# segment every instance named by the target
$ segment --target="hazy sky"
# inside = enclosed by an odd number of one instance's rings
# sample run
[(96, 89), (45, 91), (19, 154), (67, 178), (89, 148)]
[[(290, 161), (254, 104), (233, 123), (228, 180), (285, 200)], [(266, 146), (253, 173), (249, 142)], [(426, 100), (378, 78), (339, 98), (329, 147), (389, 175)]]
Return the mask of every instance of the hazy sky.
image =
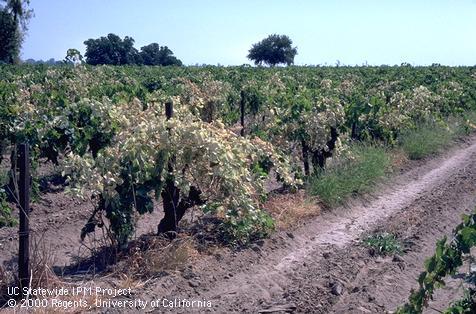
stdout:
[(136, 49), (153, 42), (168, 46), (185, 64), (205, 63), (210, 64), (237, 65), (250, 62), (245, 58), (251, 45), (272, 33), (289, 35), (298, 49), (295, 64), (335, 64), (338, 59), (343, 64), (397, 64), (407, 62), (415, 65), (437, 63), (452, 65), (476, 65), (476, 0), (470, 0), (249, 0), (30, 0), (36, 15), (30, 20), (28, 36), (23, 46), (22, 59), (63, 59), (68, 48), (76, 48), (85, 53), (84, 40), (114, 33), (122, 37), (128, 35), (136, 40)]

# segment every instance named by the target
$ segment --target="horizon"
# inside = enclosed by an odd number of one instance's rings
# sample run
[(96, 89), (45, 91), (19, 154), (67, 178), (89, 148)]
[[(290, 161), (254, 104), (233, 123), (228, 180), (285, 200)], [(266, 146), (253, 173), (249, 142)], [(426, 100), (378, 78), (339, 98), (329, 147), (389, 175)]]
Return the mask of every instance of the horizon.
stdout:
[(472, 30), (476, 28), (476, 0), (462, 0), (457, 3), (447, 0), (414, 2), (407, 0), (396, 3), (367, 0), (358, 3), (346, 0), (330, 3), (319, 1), (241, 1), (237, 3), (230, 1), (143, 1), (132, 6), (124, 0), (104, 1), (83, 0), (78, 4), (72, 0), (50, 1), (32, 2), (30, 6), (35, 12), (29, 23), (29, 29), (22, 48), (21, 58), (39, 60), (63, 60), (68, 48), (77, 48), (84, 56), (85, 48), (84, 41), (90, 38), (98, 38), (112, 32), (120, 37), (129, 36), (134, 38), (136, 49), (156, 41), (161, 46), (168, 46), (185, 65), (207, 65), (238, 66), (252, 63), (246, 57), (251, 46), (271, 34), (284, 34), (289, 36), (299, 51), (294, 64), (298, 66), (335, 66), (338, 62), (342, 66), (393, 66), (405, 63), (415, 66), (425, 66), (436, 64), (451, 66), (471, 66), (476, 64), (476, 42), (472, 39)]

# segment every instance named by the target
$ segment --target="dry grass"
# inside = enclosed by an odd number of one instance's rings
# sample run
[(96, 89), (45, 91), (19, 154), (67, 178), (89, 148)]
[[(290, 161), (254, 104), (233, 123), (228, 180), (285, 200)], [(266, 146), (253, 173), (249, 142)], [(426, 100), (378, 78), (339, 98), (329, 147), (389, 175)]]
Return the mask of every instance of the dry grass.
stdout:
[(270, 213), (275, 221), (276, 227), (279, 230), (285, 230), (297, 227), (310, 218), (314, 217), (321, 212), (321, 208), (318, 204), (317, 198), (314, 198), (307, 195), (303, 189), (293, 194), (275, 195), (270, 197), (268, 201), (264, 204), (264, 208)]
[(14, 285), (15, 279), (13, 274), (11, 271), (7, 271), (5, 268), (0, 265), (0, 304), (2, 304), (8, 299), (7, 292), (8, 294), (7, 288), (13, 285)]
[(36, 288), (40, 287), (45, 289), (57, 287), (62, 285), (61, 281), (51, 268), (55, 261), (55, 257), (50, 246), (48, 248), (42, 236), (39, 238), (34, 238), (32, 242), (30, 261), (31, 283), (31, 288)]
[(171, 242), (167, 239), (160, 237), (148, 237), (130, 248), (129, 255), (122, 265), (117, 269), (116, 273), (121, 273), (127, 281), (141, 279), (149, 279), (158, 276), (167, 272), (171, 272), (184, 269), (189, 262), (198, 256), (198, 252), (195, 247), (193, 238), (189, 237), (181, 237), (176, 239)]
[(115, 282), (115, 288), (120, 289), (128, 289), (130, 288), (134, 290), (137, 290), (144, 287), (148, 280), (143, 281), (145, 280), (138, 279), (126, 274), (119, 274), (119, 280)]
[[(75, 284), (62, 281), (54, 272), (51, 267), (54, 263), (55, 257), (50, 247), (46, 245), (43, 237), (32, 238), (30, 253), (30, 271), (31, 275), (29, 280), (31, 289), (36, 289), (41, 288), (50, 290), (63, 287), (69, 290), (73, 288)], [(30, 308), (17, 306), (12, 308), (4, 307), (1, 311), (7, 313), (82, 313), (85, 309), (78, 307), (69, 308), (55, 307), (52, 306), (52, 299), (60, 300), (64, 302), (75, 302), (79, 303), (81, 299), (89, 304), (93, 304), (96, 298), (92, 295), (83, 296), (79, 295), (69, 295), (65, 296), (57, 295), (59, 296), (42, 298), (48, 300), (48, 307), (34, 307)], [(13, 273), (15, 270), (7, 271), (0, 267), (0, 282), (2, 297), (5, 301), (10, 298), (6, 292), (8, 286), (12, 287), (17, 286), (17, 281)], [(35, 299), (27, 295), (27, 299)]]
[[(42, 237), (38, 238), (33, 238), (30, 249), (30, 277), (29, 281), (31, 289), (41, 288), (50, 289), (64, 285), (51, 268), (54, 263), (54, 256), (51, 251), (45, 245)], [(16, 278), (16, 268), (6, 270), (2, 267), (0, 267), (0, 300), (7, 297), (6, 291), (8, 287), (18, 286), (18, 278)]]
[[(130, 288), (137, 291), (144, 287), (148, 280), (168, 272), (178, 271), (183, 269), (198, 256), (193, 237), (181, 236), (172, 241), (164, 237), (150, 236), (139, 239), (130, 245), (128, 252), (119, 253), (121, 262), (116, 264), (115, 271), (105, 277), (111, 276), (115, 278), (107, 281), (118, 289), (126, 289)], [(98, 285), (93, 282), (65, 282), (55, 274), (51, 266), (54, 265), (54, 253), (49, 246), (44, 243), (43, 238), (32, 239), (30, 258), (31, 275), (30, 284), (33, 289), (40, 288), (51, 290), (63, 287), (71, 291), (73, 287), (79, 286), (86, 287), (94, 287)], [(22, 308), (18, 305), (10, 309), (6, 304), (0, 311), (7, 313), (82, 313), (88, 310), (79, 306), (66, 308), (52, 306), (52, 299), (60, 300), (65, 303), (74, 304), (81, 304), (85, 302), (94, 308), (95, 298), (94, 292), (92, 295), (74, 295), (43, 297), (38, 298), (48, 300), (47, 307)], [(15, 276), (16, 269), (7, 270), (0, 266), (0, 288), (5, 302), (10, 298), (7, 294), (7, 288), (17, 286)], [(29, 299), (35, 299), (32, 295)]]

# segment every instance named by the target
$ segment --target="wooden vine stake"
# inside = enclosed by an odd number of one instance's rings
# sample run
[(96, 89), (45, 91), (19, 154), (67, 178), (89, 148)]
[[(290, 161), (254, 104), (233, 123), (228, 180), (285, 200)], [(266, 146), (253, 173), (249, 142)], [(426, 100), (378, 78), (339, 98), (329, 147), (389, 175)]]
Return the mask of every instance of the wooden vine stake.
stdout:
[(30, 201), (30, 173), (29, 150), (28, 144), (24, 143), (19, 145), (19, 169), (20, 173), (19, 178), (19, 201), (20, 205), (19, 218), (19, 254), (18, 265), (19, 271), (18, 273), (21, 290), (23, 294), (23, 288), (29, 286), (30, 269), (29, 264), (29, 223)]

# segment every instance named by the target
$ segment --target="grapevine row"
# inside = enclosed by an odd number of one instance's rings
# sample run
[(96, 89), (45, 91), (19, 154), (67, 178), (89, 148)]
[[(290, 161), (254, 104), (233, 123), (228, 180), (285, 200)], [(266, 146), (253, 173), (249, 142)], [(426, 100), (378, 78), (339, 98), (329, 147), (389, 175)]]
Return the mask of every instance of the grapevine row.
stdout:
[[(273, 228), (272, 219), (260, 209), (266, 194), (265, 185), (270, 176), (275, 176), (287, 188), (298, 188), (309, 176), (325, 167), (327, 159), (343, 152), (350, 140), (371, 140), (394, 144), (400, 132), (426, 121), (443, 123), (445, 117), (476, 108), (476, 70), (467, 67), (453, 68), (434, 65), (430, 67), (371, 67), (349, 68), (294, 67), (275, 69), (238, 67), (168, 68), (142, 67), (0, 66), (0, 163), (19, 142), (27, 141), (33, 148), (34, 164), (45, 159), (62, 167), (64, 175), (68, 176), (71, 191), (83, 197), (92, 197), (98, 205), (83, 229), (82, 237), (96, 228), (104, 215), (108, 219), (118, 245), (125, 245), (133, 232), (136, 212), (142, 214), (153, 210), (153, 199), (161, 200), (165, 209), (173, 207), (173, 223), (167, 214), (159, 225), (159, 232), (175, 231), (178, 222), (188, 208), (197, 207), (221, 219), (230, 238), (244, 242)], [(165, 111), (166, 104), (173, 104), (174, 116), (168, 117)], [(10, 167), (15, 171), (14, 157), (12, 153)], [(6, 183), (5, 190), (12, 192), (13, 188)], [(239, 118), (244, 115), (242, 129)]]

